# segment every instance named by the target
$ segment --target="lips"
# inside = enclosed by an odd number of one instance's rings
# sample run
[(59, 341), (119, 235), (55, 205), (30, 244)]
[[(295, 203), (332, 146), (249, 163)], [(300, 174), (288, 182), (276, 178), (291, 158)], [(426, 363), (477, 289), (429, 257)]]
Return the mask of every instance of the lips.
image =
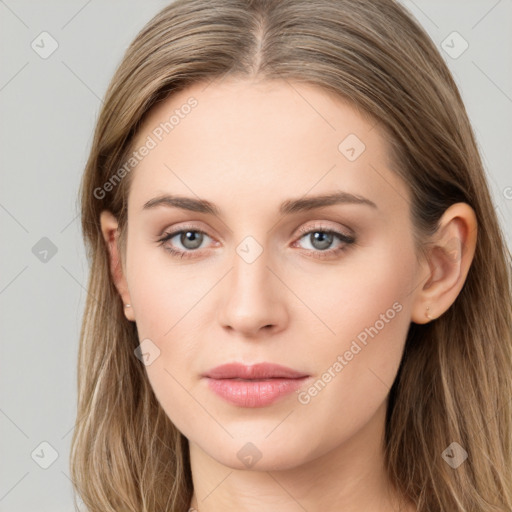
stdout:
[(297, 371), (281, 365), (270, 363), (261, 363), (248, 366), (238, 363), (229, 363), (213, 368), (202, 376), (214, 379), (233, 379), (256, 380), (260, 380), (277, 378), (294, 379), (306, 377), (309, 375), (305, 373)]
[(261, 363), (249, 366), (238, 363), (229, 363), (217, 367), (209, 371), (202, 376), (207, 382), (209, 389), (229, 403), (241, 407), (263, 407), (271, 404), (283, 397), (298, 389), (310, 377), (306, 373), (297, 371), (287, 367), (271, 363)]

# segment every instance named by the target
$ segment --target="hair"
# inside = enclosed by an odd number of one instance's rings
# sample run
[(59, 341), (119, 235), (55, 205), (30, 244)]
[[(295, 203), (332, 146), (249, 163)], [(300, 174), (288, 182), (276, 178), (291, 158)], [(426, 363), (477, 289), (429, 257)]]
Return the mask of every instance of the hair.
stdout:
[[(187, 440), (175, 427), (157, 401), (142, 363), (133, 354), (139, 343), (136, 324), (125, 319), (123, 305), (112, 278), (108, 248), (101, 231), (100, 212), (108, 209), (118, 220), (122, 264), (126, 252), (127, 199), (133, 173), (127, 173), (107, 195), (94, 193), (115, 177), (131, 153), (135, 135), (152, 107), (189, 85), (228, 76), (243, 79), (284, 80), (316, 86), (343, 99), (367, 117), (377, 122), (387, 140), (394, 170), (410, 189), (410, 209), (417, 249), (426, 253), (428, 237), (436, 232), (441, 215), (454, 203), (465, 202), (473, 208), (479, 225), (475, 253), (461, 292), (448, 310), (429, 324), (410, 324), (399, 370), (390, 392), (385, 425), (384, 451), (387, 474), (400, 495), (415, 503), (419, 511), (486, 512), (512, 510), (512, 299), (511, 256), (496, 216), (475, 138), (461, 96), (444, 60), (425, 31), (404, 7), (391, 0), (176, 0), (146, 24), (128, 48), (107, 90), (80, 187), (81, 222), (90, 270), (87, 297), (80, 336), (78, 367), (78, 406), (70, 458), (73, 486), (90, 512), (188, 511), (193, 490)], [(468, 452), (468, 459), (454, 470), (443, 459), (442, 452), (454, 441)]]

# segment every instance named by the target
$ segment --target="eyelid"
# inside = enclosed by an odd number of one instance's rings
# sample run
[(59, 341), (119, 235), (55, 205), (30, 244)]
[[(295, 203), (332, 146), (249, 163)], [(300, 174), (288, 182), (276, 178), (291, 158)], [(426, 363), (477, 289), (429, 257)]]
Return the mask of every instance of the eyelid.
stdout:
[(165, 234), (174, 233), (187, 230), (192, 230), (200, 232), (205, 232), (203, 229), (194, 224), (185, 222), (186, 223), (181, 223), (175, 224), (170, 227), (166, 227), (161, 231), (160, 236), (164, 236)]
[(317, 230), (321, 231), (330, 232), (341, 235), (347, 238), (354, 239), (356, 234), (351, 230), (347, 228), (344, 228), (346, 231), (340, 228), (330, 227), (326, 225), (316, 222), (311, 226), (302, 226), (297, 230), (301, 235), (308, 234)]

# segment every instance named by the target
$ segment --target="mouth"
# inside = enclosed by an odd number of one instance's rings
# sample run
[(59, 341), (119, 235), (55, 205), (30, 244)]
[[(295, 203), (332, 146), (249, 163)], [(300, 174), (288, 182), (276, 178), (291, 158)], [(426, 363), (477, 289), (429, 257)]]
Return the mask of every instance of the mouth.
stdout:
[(249, 366), (238, 363), (230, 363), (214, 368), (201, 376), (207, 381), (209, 389), (229, 403), (241, 407), (263, 407), (271, 404), (298, 389), (309, 379), (310, 375), (284, 366), (271, 363), (261, 363)]

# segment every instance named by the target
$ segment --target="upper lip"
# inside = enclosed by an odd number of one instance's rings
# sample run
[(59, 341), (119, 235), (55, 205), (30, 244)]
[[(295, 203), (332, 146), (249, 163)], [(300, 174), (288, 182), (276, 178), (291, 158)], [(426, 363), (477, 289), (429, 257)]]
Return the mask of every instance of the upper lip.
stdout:
[(289, 378), (293, 379), (305, 377), (309, 375), (284, 366), (267, 362), (250, 365), (246, 365), (234, 362), (218, 366), (206, 372), (203, 376), (215, 379), (228, 379), (232, 378), (249, 379)]

